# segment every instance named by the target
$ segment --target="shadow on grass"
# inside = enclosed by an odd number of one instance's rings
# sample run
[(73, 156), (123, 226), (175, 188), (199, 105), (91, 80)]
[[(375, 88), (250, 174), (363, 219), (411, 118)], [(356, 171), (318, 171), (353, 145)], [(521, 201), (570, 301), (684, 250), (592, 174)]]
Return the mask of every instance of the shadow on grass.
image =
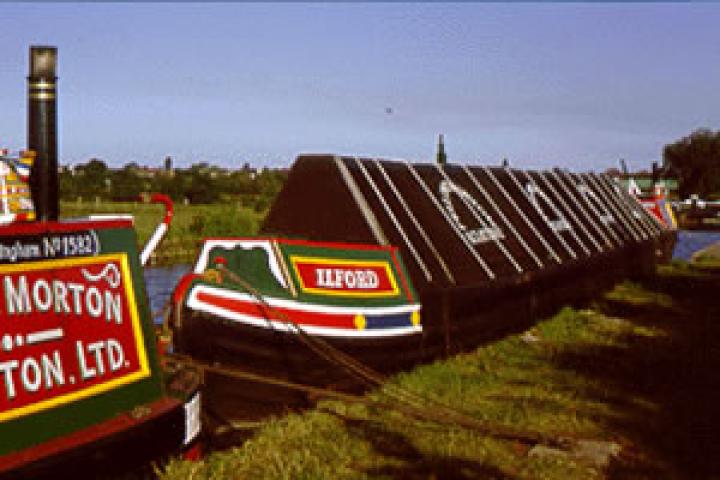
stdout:
[(720, 345), (720, 300), (720, 275), (696, 279), (678, 276), (655, 277), (642, 283), (645, 289), (653, 292), (670, 294), (674, 302), (670, 308), (649, 302), (640, 305), (620, 300), (605, 301), (601, 306), (603, 313), (621, 317), (637, 325), (648, 327), (661, 331), (662, 335), (645, 337), (629, 336), (621, 340), (621, 347), (598, 346), (594, 348), (562, 351), (555, 359), (560, 368), (571, 370), (594, 380), (601, 386), (581, 393), (591, 398), (603, 398), (622, 412), (620, 416), (600, 419), (608, 428), (632, 443), (628, 451), (645, 452), (640, 458), (631, 458), (613, 470), (612, 478), (666, 478), (669, 471), (679, 478), (716, 478), (720, 473)]
[(376, 453), (395, 464), (368, 469), (364, 471), (367, 475), (404, 479), (438, 479), (459, 480), (482, 479), (512, 479), (509, 475), (493, 466), (466, 459), (446, 456), (427, 455), (417, 449), (407, 437), (400, 433), (389, 430), (376, 422), (351, 418), (333, 413), (336, 417), (340, 419), (349, 433), (365, 440), (372, 446)]

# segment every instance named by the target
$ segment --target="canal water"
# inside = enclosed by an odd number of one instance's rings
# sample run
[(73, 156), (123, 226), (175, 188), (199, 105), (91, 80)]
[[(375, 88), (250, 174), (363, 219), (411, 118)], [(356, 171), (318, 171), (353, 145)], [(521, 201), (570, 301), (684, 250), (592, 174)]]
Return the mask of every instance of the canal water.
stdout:
[(144, 269), (144, 274), (147, 292), (149, 299), (152, 313), (155, 318), (153, 319), (156, 324), (162, 323), (162, 315), (156, 316), (157, 313), (161, 312), (166, 303), (170, 298), (175, 286), (183, 275), (191, 270), (191, 265), (187, 264), (180, 265), (148, 267)]
[(692, 254), (709, 246), (720, 241), (720, 231), (703, 231), (681, 230), (678, 233), (678, 240), (673, 252), (673, 259), (677, 259), (690, 261)]

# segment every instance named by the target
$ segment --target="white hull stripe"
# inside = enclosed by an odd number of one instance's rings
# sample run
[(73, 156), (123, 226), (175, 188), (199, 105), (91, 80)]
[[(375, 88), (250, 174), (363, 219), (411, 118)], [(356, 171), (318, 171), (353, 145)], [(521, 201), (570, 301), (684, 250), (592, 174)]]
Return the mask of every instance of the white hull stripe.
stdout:
[[(261, 328), (281, 331), (297, 335), (298, 331), (293, 324), (240, 313), (204, 302), (198, 300), (196, 296), (191, 294), (187, 303), (188, 308), (207, 313), (232, 321)], [(417, 334), (422, 332), (422, 326), (413, 326), (363, 330), (301, 325), (303, 331), (312, 335), (328, 337), (379, 338)]]
[[(333, 314), (346, 315), (355, 315), (360, 314), (368, 316), (395, 315), (420, 311), (421, 305), (416, 303), (385, 307), (355, 307), (333, 306), (318, 304), (313, 304), (271, 297), (263, 297), (263, 300), (272, 307), (295, 310), (300, 312)], [(197, 302), (197, 294), (206, 293), (226, 299), (262, 305), (258, 298), (249, 294), (211, 286), (203, 285), (197, 285), (192, 288), (188, 298), (188, 307), (192, 301)]]

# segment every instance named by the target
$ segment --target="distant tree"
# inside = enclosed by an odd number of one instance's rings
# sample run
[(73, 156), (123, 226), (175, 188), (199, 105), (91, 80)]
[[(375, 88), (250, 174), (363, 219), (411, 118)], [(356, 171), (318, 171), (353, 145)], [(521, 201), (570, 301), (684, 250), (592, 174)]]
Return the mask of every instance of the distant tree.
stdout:
[(681, 198), (685, 198), (694, 192), (702, 197), (720, 191), (720, 131), (713, 132), (709, 129), (699, 129), (694, 131), (689, 135), (671, 144), (665, 145), (663, 153), (663, 159), (665, 167), (671, 167), (678, 173), (679, 193)]
[(93, 158), (86, 164), (79, 167), (87, 178), (91, 177), (94, 178), (104, 178), (108, 171), (108, 167), (104, 161), (96, 158)]
[(76, 167), (77, 177), (75, 184), (75, 194), (86, 198), (105, 197), (109, 194), (107, 180), (109, 179), (108, 168), (104, 161), (94, 158), (87, 163)]
[(215, 203), (220, 197), (220, 191), (215, 187), (215, 183), (207, 171), (208, 165), (201, 163), (201, 164), (192, 166), (189, 173), (189, 186), (184, 190), (185, 195), (191, 203)]
[(129, 163), (121, 170), (114, 172), (111, 176), (111, 198), (127, 200), (138, 197), (140, 193), (144, 190), (144, 183), (137, 173), (138, 169), (137, 164)]
[(75, 200), (78, 196), (78, 184), (77, 177), (68, 169), (64, 169), (59, 175), (59, 194), (61, 199), (66, 200)]

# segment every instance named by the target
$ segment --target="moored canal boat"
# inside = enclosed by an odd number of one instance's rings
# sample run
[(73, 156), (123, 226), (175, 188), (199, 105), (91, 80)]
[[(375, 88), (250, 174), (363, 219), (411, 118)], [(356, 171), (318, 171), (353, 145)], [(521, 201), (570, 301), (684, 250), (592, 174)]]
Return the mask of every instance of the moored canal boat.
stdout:
[(421, 343), (420, 305), (396, 248), (370, 245), (317, 242), (272, 238), (215, 238), (204, 241), (192, 272), (181, 280), (173, 295), (176, 308), (174, 345), (176, 350), (201, 360), (235, 366), (276, 377), (315, 383), (330, 383), (342, 375), (342, 369), (335, 368), (313, 348), (312, 341), (317, 339), (380, 370), (394, 370), (414, 363)]
[(189, 368), (164, 369), (158, 353), (142, 272), (142, 265), (132, 218), (120, 217), (58, 220), (55, 82), (55, 47), (32, 47), (29, 82), (29, 147), (35, 154), (11, 156), (4, 152), (0, 158), (0, 367), (0, 478), (98, 478), (130, 470), (167, 455), (193, 449), (200, 431), (199, 373)]

